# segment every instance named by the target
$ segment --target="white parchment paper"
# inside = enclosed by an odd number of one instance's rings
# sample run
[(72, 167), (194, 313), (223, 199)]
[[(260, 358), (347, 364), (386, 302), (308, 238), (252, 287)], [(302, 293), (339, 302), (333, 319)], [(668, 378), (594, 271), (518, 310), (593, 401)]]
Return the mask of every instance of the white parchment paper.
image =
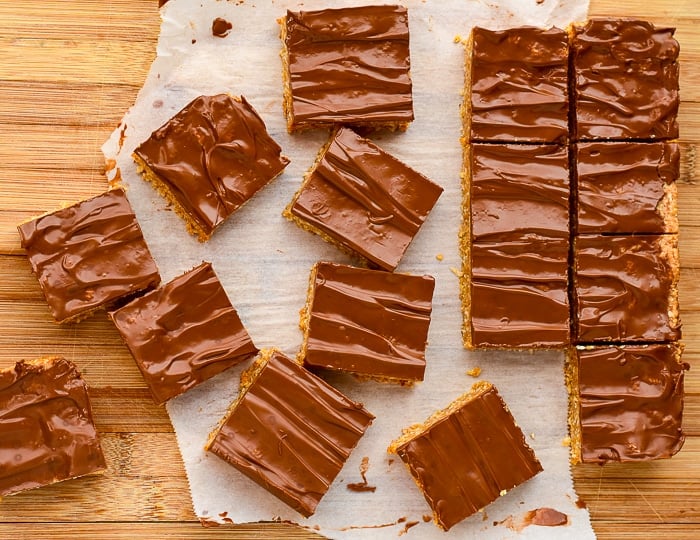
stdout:
[[(587, 511), (577, 507), (566, 448), (566, 400), (562, 353), (467, 352), (461, 346), (458, 280), (454, 272), (460, 267), (458, 244), (461, 157), (459, 107), (463, 82), (464, 51), (454, 38), (467, 36), (472, 25), (501, 28), (527, 24), (565, 27), (570, 21), (586, 19), (587, 0), (408, 0), (399, 2), (409, 7), (415, 119), (406, 133), (384, 135), (374, 140), (381, 146), (446, 189), (396, 271), (434, 275), (436, 284), (425, 381), (410, 388), (367, 382), (339, 376), (330, 381), (354, 400), (363, 402), (377, 417), (312, 517), (305, 519), (221, 460), (202, 451), (208, 435), (236, 395), (241, 366), (211, 380), (167, 404), (190, 482), (195, 513), (202, 519), (228, 524), (279, 519), (298, 523), (331, 538), (393, 538), (400, 536), (425, 539), (466, 538), (594, 538)], [(279, 32), (276, 20), (290, 10), (361, 5), (358, 1), (208, 0), (171, 0), (162, 10), (162, 25), (156, 59), (133, 108), (103, 147), (111, 177), (119, 172), (165, 282), (205, 260), (210, 260), (258, 348), (274, 346), (293, 356), (301, 344), (297, 313), (305, 301), (309, 270), (318, 259), (351, 262), (335, 248), (280, 216), (327, 136), (323, 131), (288, 136), (282, 112), (282, 89)], [(266, 122), (269, 132), (292, 160), (286, 171), (225, 223), (207, 244), (198, 243), (155, 191), (138, 177), (130, 155), (135, 147), (197, 95), (221, 93), (244, 94)], [(424, 519), (431, 511), (400, 459), (386, 454), (386, 448), (405, 426), (421, 421), (471, 387), (475, 379), (465, 373), (477, 365), (483, 370), (480, 378), (496, 384), (543, 465), (545, 471), (446, 533)], [(557, 527), (524, 526), (525, 512), (547, 506), (568, 514), (569, 525)], [(352, 492), (345, 485), (360, 481), (360, 462), (368, 457), (367, 483), (377, 488), (374, 492)], [(226, 38), (213, 37), (211, 23), (218, 16), (234, 24)]]

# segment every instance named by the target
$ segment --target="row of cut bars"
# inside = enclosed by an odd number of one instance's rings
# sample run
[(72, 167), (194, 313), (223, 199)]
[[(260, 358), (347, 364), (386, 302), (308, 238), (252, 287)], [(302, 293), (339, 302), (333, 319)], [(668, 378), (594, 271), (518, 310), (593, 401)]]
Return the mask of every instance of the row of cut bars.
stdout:
[(465, 319), (464, 334), (466, 347), (511, 348), (579, 347), (569, 356), (568, 382), (572, 400), (570, 418), (574, 461), (643, 460), (674, 455), (684, 442), (681, 428), (683, 374), (677, 292), (679, 266), (677, 240), (678, 227), (675, 182), (678, 177), (678, 144), (659, 141), (678, 137), (678, 45), (671, 30), (632, 20), (595, 20), (570, 31), (520, 28), (498, 32), (475, 29), (471, 37), (464, 118), (465, 140), (465, 225), (461, 239), (465, 268), (462, 290)]

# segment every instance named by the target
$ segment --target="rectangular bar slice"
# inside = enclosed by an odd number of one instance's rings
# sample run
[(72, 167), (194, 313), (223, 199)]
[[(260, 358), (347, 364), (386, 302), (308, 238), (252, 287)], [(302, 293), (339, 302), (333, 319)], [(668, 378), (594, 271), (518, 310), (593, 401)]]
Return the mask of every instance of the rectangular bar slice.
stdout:
[(312, 128), (328, 128), (338, 123), (360, 127), (403, 129), (413, 120), (412, 85), (410, 74), (409, 29), (407, 8), (396, 5), (376, 5), (311, 11), (287, 12), (286, 17), (279, 20), (281, 28), (284, 92), (284, 108), (289, 132)]
[(569, 176), (568, 151), (566, 147), (553, 145), (485, 144), (471, 144), (469, 148), (465, 189), (469, 191), (470, 230), (471, 240), (476, 243), (487, 240), (492, 236), (507, 233), (518, 235), (531, 233), (565, 239), (569, 237)]
[(305, 337), (298, 357), (308, 369), (320, 368), (347, 372), (366, 378), (405, 383), (423, 380), (426, 362), (425, 355), (435, 282), (432, 276), (418, 276), (365, 269), (327, 262), (319, 262), (313, 268), (310, 279), (309, 297), (301, 315), (301, 327)]
[(281, 152), (279, 145), (271, 138), (262, 119), (244, 97), (221, 94), (213, 96), (199, 96), (158, 129), (134, 151), (133, 157), (141, 174), (173, 207), (176, 213), (185, 221), (188, 231), (205, 242), (226, 219), (283, 171), (289, 161)]
[(642, 143), (638, 142), (591, 142), (575, 144), (575, 167), (577, 208), (576, 227), (577, 234), (633, 234), (642, 233), (661, 234), (678, 232), (678, 218), (676, 181), (680, 173), (680, 151), (677, 143), (665, 142)]
[(684, 442), (682, 426), (684, 372), (689, 366), (681, 361), (682, 347), (679, 343), (669, 344), (577, 347), (569, 361), (569, 390), (571, 398), (570, 421), (573, 460), (603, 464), (610, 461), (644, 461), (670, 457), (680, 450)]
[(506, 349), (529, 348), (560, 348), (570, 343), (570, 313), (568, 293), (568, 267), (569, 243), (567, 239), (527, 235), (517, 237), (505, 236), (473, 244), (471, 248), (471, 273), (469, 283), (465, 285), (464, 321), (464, 335), (466, 348), (497, 348)]
[(403, 460), (432, 510), (435, 523), (445, 531), (485, 507), (507, 491), (521, 484), (542, 471), (542, 467), (494, 386), (487, 382), (479, 382), (474, 385), (469, 393), (463, 395), (443, 410), (436, 412), (425, 423), (405, 429), (403, 435), (391, 443), (388, 452), (397, 454)]
[(159, 272), (144, 239), (139, 225), (123, 189), (115, 189), (92, 198), (24, 223), (18, 226), (21, 242), (54, 318), (59, 323), (72, 322), (86, 317), (99, 308), (112, 305), (115, 301), (157, 286), (160, 281)]
[(214, 271), (210, 263), (203, 263), (157, 289), (110, 313), (111, 318), (132, 354), (150, 389), (156, 403), (161, 404), (221, 372), (250, 358), (258, 352)]
[(612, 236), (585, 235), (576, 238), (574, 242), (574, 253), (575, 259), (573, 291), (576, 320), (576, 343), (583, 344), (606, 342), (627, 343), (677, 341), (681, 335), (681, 329), (678, 305), (678, 283), (679, 277), (678, 240), (676, 235)]
[(465, 135), (470, 141), (497, 142), (565, 143), (568, 138), (569, 105), (568, 90), (568, 65), (569, 53), (568, 36), (565, 31), (557, 28), (543, 29), (532, 27), (519, 27), (496, 31), (475, 27), (472, 31), (467, 50), (465, 105), (463, 112)]
[(351, 401), (335, 389), (277, 350), (265, 348), (250, 368), (242, 375), (239, 395), (217, 428), (211, 433), (205, 448), (226, 461), (275, 496), (306, 517), (311, 515), (374, 418), (362, 405)]
[(53, 357), (29, 361), (20, 361), (14, 367), (0, 371), (0, 497), (70, 479), (104, 471), (106, 466), (99, 440), (94, 424), (86, 385), (75, 365), (63, 358)]
[(460, 238), (462, 269), (460, 284), (463, 312), (463, 337), (466, 348), (536, 348), (565, 346), (569, 340), (568, 264), (569, 254), (569, 179), (568, 152), (565, 147), (553, 145), (483, 144), (468, 145), (463, 178), (463, 222)]
[(673, 37), (675, 28), (657, 27), (646, 21), (630, 19), (593, 19), (573, 27), (572, 48), (573, 75), (572, 98), (574, 105), (574, 131), (571, 135), (574, 140), (627, 139), (672, 139), (678, 137), (679, 79), (679, 44)]
[(442, 188), (369, 141), (348, 128), (341, 127), (333, 132), (326, 146), (321, 150), (313, 167), (304, 179), (302, 186), (282, 214), (304, 229), (315, 233), (341, 249), (385, 270), (393, 271), (442, 193)]

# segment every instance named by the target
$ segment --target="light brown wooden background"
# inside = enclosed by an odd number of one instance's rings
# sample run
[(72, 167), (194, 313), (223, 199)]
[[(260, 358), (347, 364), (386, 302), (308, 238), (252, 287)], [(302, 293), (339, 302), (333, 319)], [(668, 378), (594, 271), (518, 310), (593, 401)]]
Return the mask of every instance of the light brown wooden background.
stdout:
[[(312, 537), (306, 531), (282, 525), (252, 525), (230, 529), (204, 529), (193, 515), (186, 478), (172, 428), (164, 409), (154, 406), (136, 366), (104, 314), (74, 326), (54, 325), (19, 245), (15, 225), (24, 219), (101, 192), (106, 188), (100, 146), (132, 103), (154, 57), (159, 24), (157, 0), (46, 0), (39, 2), (0, 0), (0, 368), (11, 366), (17, 359), (59, 354), (77, 361), (91, 387), (97, 425), (103, 437), (109, 469), (104, 477), (80, 479), (10, 497), (0, 502), (0, 538), (138, 538), (145, 540), (173, 537), (189, 538)], [(696, 152), (700, 139), (700, 8), (699, 0), (591, 0), (591, 15), (639, 16), (660, 24), (676, 26), (682, 49), (682, 88), (681, 131), (683, 158), (680, 199), (682, 277), (681, 296), (686, 360), (694, 366), (686, 378), (685, 448), (671, 460), (631, 466), (580, 466), (574, 472), (578, 492), (590, 509), (599, 538), (700, 538), (700, 291), (700, 210)]]

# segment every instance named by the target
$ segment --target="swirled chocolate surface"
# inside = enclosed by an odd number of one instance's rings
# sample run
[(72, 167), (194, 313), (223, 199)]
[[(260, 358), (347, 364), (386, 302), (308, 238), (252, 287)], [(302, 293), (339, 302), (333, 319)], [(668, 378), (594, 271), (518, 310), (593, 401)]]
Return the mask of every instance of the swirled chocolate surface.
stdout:
[(581, 432), (581, 454), (584, 462), (604, 463), (610, 461), (641, 461), (670, 457), (679, 451), (684, 442), (684, 435), (681, 427), (683, 406), (683, 386), (684, 370), (689, 367), (680, 361), (681, 347), (677, 344), (659, 344), (647, 346), (597, 347), (577, 348), (579, 381)]
[(678, 137), (679, 77), (678, 55), (680, 46), (673, 36), (675, 29), (654, 26), (649, 22), (631, 19), (591, 19), (586, 24), (574, 27), (574, 34), (572, 42), (573, 54), (575, 117), (575, 136), (577, 140), (606, 139), (666, 139)]
[(288, 90), (292, 104), (287, 113), (292, 115), (291, 129), (339, 123), (359, 125), (405, 124), (413, 120), (412, 91), (410, 68), (408, 11), (404, 6), (385, 5), (294, 12), (288, 11), (284, 22), (285, 55), (288, 65)]
[(18, 362), (14, 367), (0, 372), (0, 495), (3, 496), (104, 470), (106, 465), (93, 420), (86, 385), (75, 366), (63, 358), (48, 358), (30, 362)]
[(122, 336), (150, 388), (155, 401), (161, 403), (188, 390), (215, 375), (253, 356), (258, 352), (226, 294), (210, 263), (204, 263), (158, 288), (109, 314)]
[(290, 161), (281, 154), (281, 148), (270, 136), (262, 119), (244, 97), (234, 98), (226, 94), (211, 96), (201, 96), (195, 99), (161, 127), (136, 149), (135, 153), (208, 237), (222, 222), (281, 172)]
[(680, 175), (680, 151), (677, 143), (661, 142), (649, 143), (627, 142), (608, 142), (604, 143), (580, 143), (576, 145), (576, 158), (577, 234), (597, 234), (674, 233), (678, 231), (675, 182)]
[(568, 137), (568, 116), (569, 110), (568, 87), (568, 37), (565, 31), (555, 28), (545, 30), (533, 27), (521, 27), (496, 31), (475, 27), (472, 32), (471, 53), (471, 100), (470, 137), (472, 141), (529, 142), (565, 142)]
[(506, 233), (524, 234), (532, 233), (544, 236), (569, 238), (569, 188), (568, 155), (566, 147), (552, 145), (472, 144), (470, 148), (471, 156), (471, 233), (473, 242), (484, 241), (495, 235)]
[(289, 208), (291, 215), (310, 224), (342, 246), (383, 269), (392, 271), (397, 265), (442, 192), (442, 188), (348, 128), (340, 128), (331, 135), (331, 141)]
[(22, 224), (18, 227), (21, 242), (54, 318), (60, 323), (73, 319), (135, 292), (149, 289), (161, 282), (158, 270), (145, 242), (133, 211), (122, 189), (115, 189), (93, 198)]
[(529, 448), (521, 431), (495, 388), (489, 384), (484, 389), (440, 420), (397, 448), (397, 453), (407, 465), (432, 509), (438, 524), (446, 530), (483, 508), (498, 498), (504, 490), (509, 490), (536, 475), (542, 468), (533, 451)]
[(472, 346), (478, 348), (562, 347), (569, 343), (570, 325), (567, 275), (569, 246), (569, 239), (546, 237), (530, 234), (520, 236), (506, 234), (471, 245), (471, 298), (470, 317)]
[(276, 351), (263, 351), (269, 358), (218, 430), (207, 449), (225, 460), (304, 516), (311, 515), (374, 417), (359, 404), (352, 401), (298, 364)]
[(577, 343), (609, 342), (663, 342), (679, 340), (681, 334), (677, 300), (677, 286), (679, 274), (677, 239), (676, 235), (608, 236), (578, 236), (574, 242), (575, 252), (574, 298), (576, 313)]
[(432, 308), (432, 298), (435, 282), (431, 276), (417, 276), (364, 269), (326, 262), (316, 264), (313, 276), (311, 304), (307, 306), (309, 318), (306, 338), (304, 363), (307, 367), (332, 369), (372, 377), (396, 379), (401, 381), (422, 380), (425, 369), (425, 351)]

